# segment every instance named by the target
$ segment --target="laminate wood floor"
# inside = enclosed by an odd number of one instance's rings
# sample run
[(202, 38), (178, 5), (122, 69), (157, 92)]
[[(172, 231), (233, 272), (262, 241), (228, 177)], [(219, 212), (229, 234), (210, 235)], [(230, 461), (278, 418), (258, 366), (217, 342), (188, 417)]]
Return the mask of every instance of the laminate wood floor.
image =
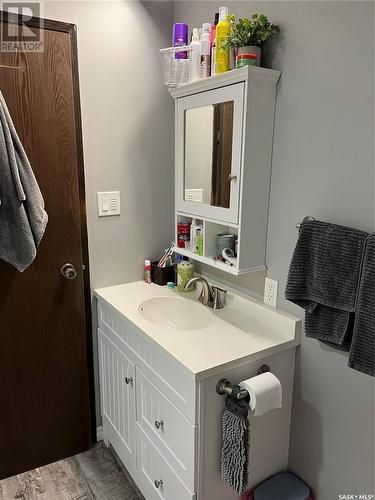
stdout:
[(113, 453), (100, 441), (92, 450), (58, 462), (53, 463), (13, 477), (0, 481), (0, 500), (11, 500), (16, 499), (29, 500), (143, 500), (143, 498), (130, 479), (118, 464)]

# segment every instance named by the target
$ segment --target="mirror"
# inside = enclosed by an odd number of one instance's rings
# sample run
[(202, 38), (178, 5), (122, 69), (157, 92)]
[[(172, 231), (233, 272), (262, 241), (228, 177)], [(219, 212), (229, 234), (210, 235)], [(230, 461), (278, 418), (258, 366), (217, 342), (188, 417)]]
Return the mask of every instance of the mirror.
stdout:
[(206, 106), (185, 110), (185, 144), (184, 197), (185, 201), (195, 202), (217, 207), (230, 208), (230, 195), (231, 185), (230, 176), (232, 164), (232, 148), (234, 101), (227, 101)]

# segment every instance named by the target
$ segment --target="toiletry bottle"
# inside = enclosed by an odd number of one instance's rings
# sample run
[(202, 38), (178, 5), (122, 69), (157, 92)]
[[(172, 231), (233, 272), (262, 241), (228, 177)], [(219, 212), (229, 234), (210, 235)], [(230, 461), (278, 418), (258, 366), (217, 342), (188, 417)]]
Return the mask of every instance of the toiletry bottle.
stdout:
[(216, 53), (216, 29), (219, 19), (219, 13), (215, 13), (215, 19), (214, 24), (211, 25), (210, 38), (210, 44), (211, 66), (210, 71), (211, 76), (215, 75)]
[(144, 281), (148, 284), (152, 283), (151, 278), (151, 264), (150, 260), (146, 259), (144, 263)]
[(216, 73), (216, 34), (215, 36), (212, 48), (211, 49), (211, 76), (214, 76)]
[(198, 29), (194, 27), (193, 31), (192, 40), (190, 46), (192, 49), (190, 56), (191, 62), (191, 76), (190, 81), (195, 81), (200, 79), (200, 67), (201, 45), (199, 39)]
[(201, 48), (201, 78), (206, 78), (211, 76), (210, 68), (210, 32), (211, 26), (209, 23), (205, 23), (202, 25)]
[(219, 7), (219, 22), (216, 29), (216, 63), (215, 72), (216, 74), (223, 73), (229, 70), (229, 49), (222, 50), (223, 44), (227, 37), (230, 31), (230, 27), (229, 23), (227, 19), (228, 11), (228, 7)]
[(182, 262), (183, 260), (183, 256), (177, 254), (174, 268), (174, 281), (175, 285), (177, 285), (178, 275), (178, 264)]
[(197, 249), (197, 253), (199, 256), (203, 256), (203, 232), (201, 227), (198, 227), (196, 233)]
[(210, 46), (212, 49), (212, 45), (213, 46), (216, 34), (216, 28), (219, 21), (219, 13), (215, 13), (214, 23), (211, 25), (210, 36)]
[[(173, 28), (172, 43), (173, 47), (187, 45), (188, 43), (188, 25), (184, 23), (174, 23)], [(187, 59), (187, 51), (182, 51), (175, 54), (175, 59)]]
[[(185, 286), (190, 279), (194, 277), (194, 268), (193, 264), (187, 261), (183, 261), (178, 264), (177, 269), (177, 287), (178, 291), (182, 292), (186, 292), (187, 290), (185, 290)], [(189, 291), (193, 289), (195, 287), (191, 287)]]
[(198, 225), (196, 219), (193, 218), (190, 228), (190, 249), (191, 249), (193, 253), (197, 253), (197, 252), (196, 231), (199, 226)]

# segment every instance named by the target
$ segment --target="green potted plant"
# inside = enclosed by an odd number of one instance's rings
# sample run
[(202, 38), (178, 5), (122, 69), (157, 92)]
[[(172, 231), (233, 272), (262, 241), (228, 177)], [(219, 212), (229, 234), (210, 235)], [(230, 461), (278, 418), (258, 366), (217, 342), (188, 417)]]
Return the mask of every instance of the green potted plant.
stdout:
[(274, 35), (280, 31), (279, 25), (272, 24), (264, 14), (255, 13), (250, 18), (239, 18), (237, 23), (235, 15), (226, 16), (230, 24), (230, 32), (225, 41), (224, 42), (223, 50), (230, 49), (231, 51), (233, 48), (236, 54), (247, 53), (254, 53), (257, 57), (257, 65), (259, 66), (263, 47)]

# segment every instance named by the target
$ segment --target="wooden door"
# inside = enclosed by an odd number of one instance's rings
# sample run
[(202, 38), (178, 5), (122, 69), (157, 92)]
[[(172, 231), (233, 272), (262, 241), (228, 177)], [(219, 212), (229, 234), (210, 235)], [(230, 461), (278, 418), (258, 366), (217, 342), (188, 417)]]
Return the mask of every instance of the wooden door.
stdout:
[[(44, 52), (0, 53), (0, 87), (43, 194), (49, 221), (35, 260), (22, 274), (6, 263), (0, 262), (0, 478), (7, 477), (88, 449), (91, 443), (90, 434), (89, 388), (91, 355), (90, 309), (81, 134), (75, 36), (74, 25), (46, 21), (44, 27)], [(77, 278), (68, 281), (60, 273), (60, 268), (69, 261), (76, 268)], [(9, 23), (11, 19), (2, 13), (1, 24)], [(13, 18), (15, 24), (21, 22), (20, 18)]]

